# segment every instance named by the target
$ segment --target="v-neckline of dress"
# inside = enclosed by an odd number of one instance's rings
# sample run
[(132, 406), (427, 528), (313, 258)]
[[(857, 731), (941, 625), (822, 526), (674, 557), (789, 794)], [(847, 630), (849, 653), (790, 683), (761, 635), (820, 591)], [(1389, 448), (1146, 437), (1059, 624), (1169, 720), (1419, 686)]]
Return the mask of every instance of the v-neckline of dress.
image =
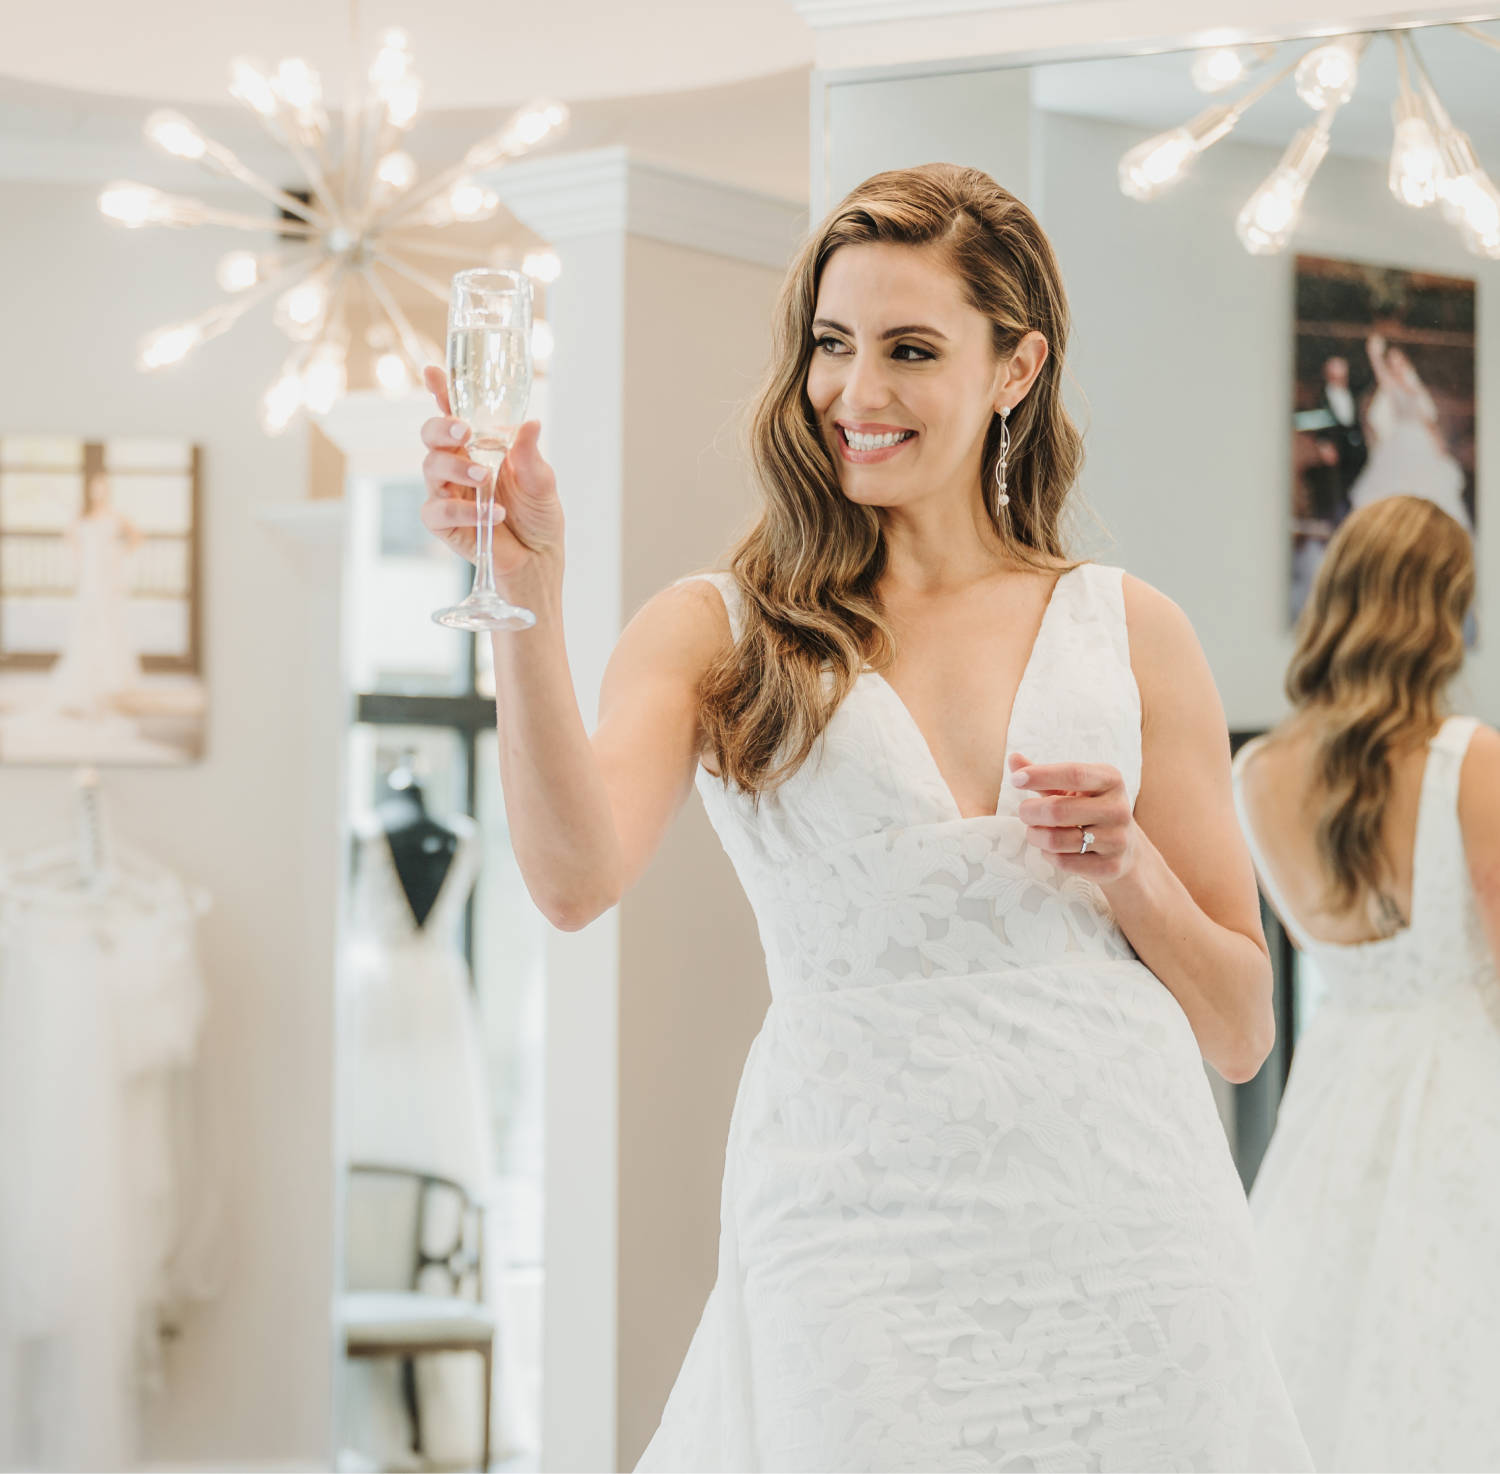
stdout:
[[(1010, 780), (1009, 769), (1004, 769), (995, 809), (985, 814), (965, 815), (937, 761), (932, 748), (915, 717), (895, 688), (877, 671), (868, 668), (860, 673), (873, 680), (888, 696), (914, 743), (955, 819), (969, 821), (994, 818), (1001, 814)], [(1046, 636), (1062, 583), (1086, 565), (1078, 564), (1057, 576), (1051, 589), (1014, 693), (1005, 728), (1003, 762), (1008, 760), (1018, 712), (1032, 675), (1038, 653)]]

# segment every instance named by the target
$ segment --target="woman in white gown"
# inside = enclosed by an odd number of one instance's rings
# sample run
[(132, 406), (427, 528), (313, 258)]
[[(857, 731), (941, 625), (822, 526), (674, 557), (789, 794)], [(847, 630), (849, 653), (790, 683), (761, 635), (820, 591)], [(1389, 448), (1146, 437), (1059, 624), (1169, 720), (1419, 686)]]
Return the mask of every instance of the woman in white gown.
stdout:
[(129, 613), (131, 555), (142, 541), (139, 531), (114, 505), (109, 477), (100, 473), (90, 479), (88, 508), (65, 534), (76, 558), (76, 573), (69, 628), (61, 656), (50, 672), (44, 699), (48, 709), (90, 718), (106, 716), (136, 691), (142, 670), (131, 635)]
[(1435, 400), (1406, 354), (1377, 334), (1367, 339), (1367, 352), (1378, 385), (1366, 411), (1366, 437), (1370, 447), (1368, 459), (1349, 489), (1349, 502), (1354, 510), (1393, 494), (1426, 497), (1469, 530), (1473, 526), (1463, 499), (1465, 472), (1443, 441)]
[(1471, 539), (1455, 521), (1423, 499), (1395, 496), (1349, 516), (1330, 545), (1314, 586), (1286, 683), (1294, 714), (1236, 757), (1236, 791), (1267, 893), (1299, 949), (1305, 971), (1325, 995), (1298, 1042), (1275, 1130), (1251, 1192), (1275, 1348), (1319, 1470), (1500, 1470), (1500, 1182), (1500, 973), (1500, 734), (1465, 715), (1441, 716), (1447, 686), (1463, 662), (1462, 624), (1476, 585)]
[[(1197, 639), (1174, 604), (1119, 569), (1068, 560), (1057, 528), (1082, 452), (1059, 398), (1068, 311), (1052, 249), (1028, 209), (981, 171), (940, 164), (874, 176), (837, 207), (798, 251), (777, 310), (773, 361), (750, 434), (764, 511), (724, 571), (676, 582), (636, 614), (609, 664), (592, 741), (580, 720), (561, 636), (562, 509), (530, 422), (505, 462), (494, 561), (499, 585), (540, 614), (525, 637), (495, 637), (502, 779), (517, 856), (532, 894), (557, 926), (578, 929), (615, 903), (641, 873), (694, 779), (759, 918), (774, 999), (747, 1061), (728, 1139), (718, 1277), (642, 1470), (1310, 1469), (1260, 1318), (1249, 1214), (1201, 1060), (1248, 1080), (1272, 1042), (1271, 977), (1249, 859), (1235, 825), (1223, 713)], [(472, 481), (440, 373), (428, 371), (444, 415), (426, 423), (427, 526), (472, 557)]]

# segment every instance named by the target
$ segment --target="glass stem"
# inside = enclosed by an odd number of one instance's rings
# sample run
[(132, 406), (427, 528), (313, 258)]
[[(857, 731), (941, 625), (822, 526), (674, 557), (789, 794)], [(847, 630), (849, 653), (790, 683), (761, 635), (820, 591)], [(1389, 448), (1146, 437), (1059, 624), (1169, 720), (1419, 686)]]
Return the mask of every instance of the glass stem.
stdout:
[(477, 519), (477, 568), (471, 597), (496, 594), (492, 556), (494, 509), (499, 467), (497, 464), (491, 471), (485, 482), (476, 489)]

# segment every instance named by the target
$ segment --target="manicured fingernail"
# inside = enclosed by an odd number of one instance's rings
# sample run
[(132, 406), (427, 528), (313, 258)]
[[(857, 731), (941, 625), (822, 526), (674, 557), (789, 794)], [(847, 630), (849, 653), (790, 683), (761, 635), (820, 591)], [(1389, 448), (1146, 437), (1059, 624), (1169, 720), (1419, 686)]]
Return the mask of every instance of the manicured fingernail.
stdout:
[(453, 422), (449, 427), (448, 432), (450, 440), (455, 443), (460, 443), (467, 437), (468, 427), (462, 422)]
[(489, 474), (488, 469), (482, 466), (475, 465), (469, 468), (467, 474), (470, 480), (478, 484), (484, 483), (487, 479)]
[(1028, 786), (1029, 778), (1029, 773), (1023, 770), (1017, 772), (1013, 777), (1013, 785), (1020, 787)]

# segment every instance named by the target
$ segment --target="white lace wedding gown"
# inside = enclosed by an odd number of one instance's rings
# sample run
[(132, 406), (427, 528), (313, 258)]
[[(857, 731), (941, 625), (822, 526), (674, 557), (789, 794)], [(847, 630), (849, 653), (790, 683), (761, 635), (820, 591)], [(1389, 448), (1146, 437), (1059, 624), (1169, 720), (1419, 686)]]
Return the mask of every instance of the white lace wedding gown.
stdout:
[[(1026, 840), (1008, 775), (994, 816), (962, 818), (911, 715), (883, 677), (864, 672), (798, 774), (759, 804), (700, 769), (698, 790), (757, 914), (774, 998), (746, 1064), (728, 1136), (718, 1277), (641, 1470), (1304, 1470), (1312, 1468), (1261, 1324), (1249, 1213), (1191, 1027), (1171, 992), (1136, 958), (1095, 884), (1061, 872)], [(1041, 761), (1072, 759), (1116, 764), (1134, 795), (1140, 782), (1140, 703), (1130, 666), (1119, 568), (1083, 564), (1058, 579), (1017, 695), (1005, 747)], [(728, 573), (713, 579), (739, 632), (738, 590)]]
[[(1500, 1470), (1500, 1022), (1500, 976), (1487, 944), (1469, 878), (1457, 808), (1460, 767), (1476, 720), (1450, 716), (1430, 743), (1418, 806), (1410, 925), (1391, 938), (1355, 945), (1321, 943), (1308, 936), (1285, 904), (1261, 855), (1255, 856), (1263, 883), (1325, 996), (1297, 1045), (1274, 1133), (1250, 1195), (1264, 1273), (1272, 1339), (1318, 1470)], [(1251, 743), (1235, 760), (1237, 785)]]

